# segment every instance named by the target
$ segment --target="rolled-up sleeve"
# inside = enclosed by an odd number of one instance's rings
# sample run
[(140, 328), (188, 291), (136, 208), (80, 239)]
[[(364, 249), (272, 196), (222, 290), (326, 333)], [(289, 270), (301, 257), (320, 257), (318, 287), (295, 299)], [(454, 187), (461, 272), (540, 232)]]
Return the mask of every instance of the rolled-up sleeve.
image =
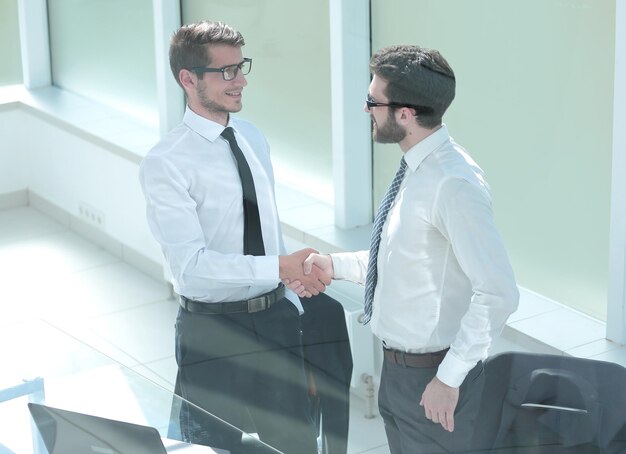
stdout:
[(347, 280), (359, 284), (364, 285), (367, 271), (367, 265), (369, 257), (369, 250), (364, 250), (364, 251), (330, 254), (333, 262), (334, 278), (340, 280)]

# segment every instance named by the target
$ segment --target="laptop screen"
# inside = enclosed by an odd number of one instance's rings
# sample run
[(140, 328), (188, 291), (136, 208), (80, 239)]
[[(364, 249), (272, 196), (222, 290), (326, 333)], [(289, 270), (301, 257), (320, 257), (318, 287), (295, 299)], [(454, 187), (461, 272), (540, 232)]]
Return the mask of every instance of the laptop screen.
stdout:
[(50, 454), (91, 454), (167, 454), (159, 433), (155, 428), (88, 415), (32, 403), (28, 403), (28, 407), (37, 427)]

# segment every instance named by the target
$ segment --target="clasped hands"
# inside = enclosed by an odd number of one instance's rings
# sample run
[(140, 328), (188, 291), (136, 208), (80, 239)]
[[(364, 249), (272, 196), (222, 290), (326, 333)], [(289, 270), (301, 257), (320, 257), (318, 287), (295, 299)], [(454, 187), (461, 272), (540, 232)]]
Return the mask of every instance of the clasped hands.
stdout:
[(333, 275), (332, 259), (327, 255), (319, 255), (316, 250), (311, 248), (306, 248), (286, 256), (279, 256), (279, 275), (282, 282), (299, 296), (308, 298), (325, 291), (327, 285), (330, 285)]

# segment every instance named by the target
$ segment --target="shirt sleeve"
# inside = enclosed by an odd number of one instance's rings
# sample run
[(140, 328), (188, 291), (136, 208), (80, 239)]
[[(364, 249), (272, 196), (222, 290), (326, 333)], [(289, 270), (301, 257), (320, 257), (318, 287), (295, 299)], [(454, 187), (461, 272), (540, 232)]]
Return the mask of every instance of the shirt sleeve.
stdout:
[(438, 368), (437, 377), (444, 383), (453, 387), (459, 387), (467, 374), (479, 361), (487, 357), (488, 350), (494, 338), (499, 335), (508, 317), (518, 307), (519, 293), (503, 242), (494, 224), (490, 198), (485, 188), (461, 178), (448, 178), (441, 183), (433, 209), (432, 217), (433, 223), (447, 239), (462, 270), (469, 280), (472, 288), (472, 295), (468, 310), (461, 320), (460, 328), (444, 360)]
[(364, 285), (366, 276), (369, 257), (369, 250), (364, 250), (364, 251), (340, 253), (336, 253), (330, 254), (333, 264), (334, 278), (338, 280), (347, 280), (359, 284)]
[(229, 254), (216, 252), (207, 247), (203, 231), (196, 212), (196, 203), (187, 190), (189, 184), (179, 170), (164, 157), (145, 157), (140, 167), (140, 180), (146, 201), (148, 224), (156, 240), (160, 244), (173, 276), (175, 289), (179, 293), (191, 298), (205, 295), (213, 289), (233, 289), (245, 286), (269, 286), (279, 283), (278, 256), (249, 256), (235, 253)]

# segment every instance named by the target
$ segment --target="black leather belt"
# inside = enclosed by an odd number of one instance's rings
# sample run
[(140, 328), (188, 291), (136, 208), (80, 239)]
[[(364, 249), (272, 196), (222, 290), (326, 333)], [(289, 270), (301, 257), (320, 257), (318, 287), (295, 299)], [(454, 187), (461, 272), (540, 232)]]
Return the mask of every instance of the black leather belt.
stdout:
[(449, 348), (437, 352), (417, 354), (418, 353), (409, 353), (397, 350), (386, 348), (384, 348), (384, 355), (386, 359), (396, 364), (401, 365), (404, 367), (425, 368), (438, 366), (443, 360)]
[(269, 292), (248, 300), (229, 302), (215, 303), (195, 301), (182, 296), (179, 297), (180, 305), (186, 310), (193, 313), (210, 314), (214, 315), (240, 313), (253, 313), (265, 310), (285, 297), (285, 288), (281, 282), (277, 288)]

